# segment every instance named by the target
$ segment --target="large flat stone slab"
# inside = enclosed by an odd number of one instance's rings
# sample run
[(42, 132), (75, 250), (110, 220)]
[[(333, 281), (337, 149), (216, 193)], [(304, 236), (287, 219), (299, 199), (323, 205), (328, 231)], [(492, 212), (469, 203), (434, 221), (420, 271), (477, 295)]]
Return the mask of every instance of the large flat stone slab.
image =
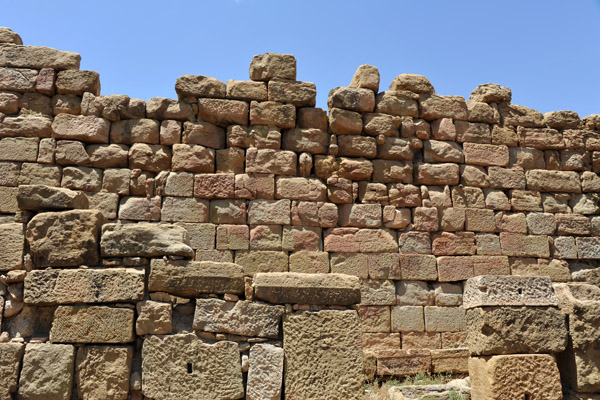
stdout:
[(52, 48), (37, 46), (5, 45), (1, 43), (0, 48), (0, 66), (4, 67), (25, 68), (33, 68), (37, 69), (46, 68), (51, 68), (56, 70), (73, 69), (79, 69), (81, 57), (79, 54), (73, 52), (57, 50)]
[(133, 351), (132, 346), (98, 346), (84, 346), (78, 348), (75, 363), (75, 379), (79, 398), (85, 400), (126, 400), (129, 392), (129, 384)]
[(0, 343), (0, 399), (11, 399), (11, 394), (16, 393), (17, 391), (20, 367), (25, 348), (25, 345), (21, 343)]
[(519, 399), (562, 400), (562, 391), (560, 377), (556, 362), (553, 356), (546, 354), (524, 354), (520, 355), (500, 355), (489, 357), (473, 357), (469, 359), (469, 375), (471, 379), (471, 398), (484, 400)]
[(145, 274), (144, 269), (124, 268), (100, 268), (96, 269), (73, 269), (61, 270), (55, 269), (35, 270), (28, 273), (24, 282), (24, 300), (26, 304), (45, 305), (80, 303), (101, 303), (134, 302), (142, 300), (144, 296)]
[(463, 299), (463, 305), (465, 309), (486, 306), (558, 306), (558, 300), (552, 288), (552, 282), (550, 277), (538, 276), (534, 277), (482, 275), (468, 279), (465, 285)]
[(103, 216), (99, 210), (73, 210), (69, 211), (41, 213), (32, 218), (27, 226), (26, 237), (29, 244), (34, 263), (38, 268), (51, 267), (67, 267), (85, 265), (91, 266), (99, 264), (98, 244), (99, 234), (103, 221)]
[(227, 293), (239, 294), (244, 292), (244, 279), (242, 267), (232, 263), (205, 261), (167, 261), (160, 259), (152, 259), (148, 285), (148, 291), (161, 291), (183, 296), (196, 296), (202, 293), (222, 294)]
[(0, 224), (0, 243), (2, 243), (2, 251), (0, 251), (0, 272), (9, 271), (15, 269), (19, 269), (23, 264), (23, 260), (25, 240), (25, 236), (23, 230), (23, 224), (19, 223), (9, 223), (7, 224)]
[(393, 376), (398, 377), (430, 372), (432, 363), (431, 352), (429, 349), (415, 349), (399, 350), (388, 350), (377, 353), (377, 375), (384, 376)]
[(283, 321), (285, 361), (285, 397), (289, 400), (298, 400), (324, 398), (341, 399), (364, 399), (364, 387), (360, 321), (356, 311), (323, 310), (318, 312), (305, 312), (285, 315)]
[(194, 329), (201, 331), (216, 332), (221, 332), (245, 336), (255, 337), (256, 336), (277, 339), (279, 334), (279, 326), (281, 318), (285, 310), (283, 306), (275, 306), (253, 302), (243, 301), (234, 302), (217, 299), (197, 299), (193, 325)]
[(194, 253), (190, 246), (190, 242), (187, 230), (180, 226), (165, 224), (137, 223), (139, 224), (104, 224), (102, 231), (102, 236), (100, 244), (102, 257), (127, 257), (131, 256), (152, 257), (160, 257), (168, 255), (172, 255), (188, 257), (193, 257)]
[(340, 274), (317, 274), (295, 273), (258, 273), (254, 276), (253, 283), (256, 297), (275, 304), (305, 304), (328, 305), (350, 305), (360, 303), (360, 283), (358, 277)]
[(55, 210), (78, 209), (84, 209), (88, 208), (89, 203), (87, 198), (84, 193), (64, 188), (60, 188), (43, 185), (20, 185), (18, 189), (17, 200), (20, 210)]
[(75, 349), (72, 345), (46, 344), (29, 344), (26, 346), (22, 369), (19, 380), (18, 399), (47, 400), (68, 400), (71, 398)]
[(126, 343), (131, 342), (135, 339), (134, 330), (134, 310), (126, 308), (116, 308), (105, 306), (59, 306), (54, 313), (53, 323), (50, 332), (50, 341), (54, 343)]
[(569, 330), (569, 340), (566, 351), (557, 355), (558, 366), (563, 380), (569, 388), (579, 392), (600, 392), (600, 348), (598, 344), (600, 340), (600, 290), (598, 286), (582, 283), (561, 283), (554, 286), (560, 301), (560, 307), (563, 313), (567, 314)]
[(193, 334), (178, 334), (166, 336), (150, 336), (145, 339), (142, 350), (142, 391), (145, 397), (157, 400), (185, 400), (189, 399), (210, 400), (227, 400), (240, 399), (244, 397), (244, 389), (239, 350), (236, 342), (222, 341), (212, 345), (203, 343)]
[(278, 400), (281, 398), (283, 374), (284, 362), (284, 352), (283, 348), (268, 344), (256, 344), (250, 348), (249, 357), (249, 364), (246, 400), (262, 400), (267, 399)]
[(567, 329), (564, 315), (558, 308), (552, 307), (485, 307), (466, 310), (467, 330), (467, 342), (471, 354), (478, 355), (510, 354), (521, 353), (558, 353), (565, 349), (567, 342)]

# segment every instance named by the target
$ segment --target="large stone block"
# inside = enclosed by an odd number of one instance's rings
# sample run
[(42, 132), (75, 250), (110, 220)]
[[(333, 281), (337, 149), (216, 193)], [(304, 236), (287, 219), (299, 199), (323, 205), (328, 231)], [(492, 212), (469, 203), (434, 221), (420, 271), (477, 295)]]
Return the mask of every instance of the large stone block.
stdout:
[(195, 334), (178, 334), (166, 336), (151, 336), (145, 339), (142, 350), (142, 391), (145, 397), (160, 400), (186, 400), (191, 398), (205, 400), (229, 400), (240, 399), (244, 397), (244, 390), (239, 350), (236, 343), (228, 341), (221, 341), (211, 345), (203, 343)]
[(283, 175), (296, 175), (297, 169), (297, 156), (295, 152), (284, 150), (249, 148), (246, 153), (246, 172), (252, 174), (257, 173)]
[(510, 399), (562, 400), (562, 390), (559, 372), (554, 357), (547, 354), (523, 354), (521, 355), (501, 355), (489, 357), (471, 357), (468, 363), (471, 380), (471, 395), (473, 399), (491, 400)]
[(246, 400), (263, 400), (268, 399), (273, 400), (277, 400), (281, 398), (281, 387), (283, 378), (284, 358), (284, 349), (268, 344), (256, 344), (250, 348), (249, 357), (249, 365)]
[(83, 96), (84, 92), (89, 92), (97, 96), (100, 94), (100, 77), (98, 72), (93, 71), (71, 70), (65, 70), (58, 73), (55, 85), (58, 93), (63, 94)]
[(160, 259), (153, 259), (151, 263), (151, 268), (148, 283), (148, 291), (162, 291), (181, 296), (188, 296), (195, 297), (200, 294), (213, 293), (232, 293), (239, 294), (244, 292), (243, 268), (236, 264), (205, 261), (167, 261)]
[(400, 376), (414, 375), (420, 373), (427, 373), (431, 371), (431, 353), (429, 349), (418, 349), (398, 350), (400, 349), (381, 352), (377, 356), (377, 375)]
[(0, 398), (9, 400), (12, 399), (11, 395), (17, 392), (20, 367), (24, 352), (25, 345), (21, 343), (0, 343)]
[(358, 277), (340, 274), (316, 274), (294, 273), (258, 273), (254, 276), (253, 283), (256, 297), (276, 304), (289, 304), (344, 305), (358, 304), (360, 300), (360, 283)]
[(77, 387), (78, 397), (83, 400), (126, 400), (129, 392), (129, 380), (133, 355), (133, 348), (129, 346), (84, 346), (78, 348), (75, 363), (75, 379)]
[(98, 210), (73, 210), (71, 211), (41, 213), (32, 218), (27, 227), (26, 237), (29, 244), (33, 260), (37, 267), (64, 267), (84, 265), (95, 265), (99, 263), (98, 246), (99, 232), (103, 222), (103, 216)]
[(145, 272), (143, 269), (125, 268), (102, 268), (100, 269), (79, 269), (61, 270), (55, 269), (35, 270), (28, 273), (24, 283), (24, 300), (26, 304), (47, 305), (79, 303), (101, 303), (134, 302), (144, 299)]
[(471, 354), (482, 355), (528, 353), (555, 353), (563, 351), (566, 347), (567, 341), (567, 329), (564, 315), (556, 307), (506, 307), (486, 307), (469, 309), (466, 313), (467, 327), (467, 339)]
[(190, 243), (189, 236), (186, 229), (180, 226), (161, 224), (140, 223), (138, 224), (104, 224), (102, 231), (102, 236), (100, 245), (102, 257), (128, 257), (132, 256), (151, 257), (158, 257), (172, 255), (190, 257), (194, 256), (193, 250), (189, 245)]
[(110, 122), (105, 119), (92, 116), (86, 116), (80, 115), (76, 116), (71, 114), (62, 113), (56, 116), (52, 124), (52, 137), (57, 139), (80, 140), (87, 143), (108, 143), (109, 139)]
[(88, 208), (88, 202), (87, 197), (83, 193), (64, 188), (60, 188), (41, 185), (20, 185), (18, 190), (17, 201), (21, 210), (45, 210), (80, 209)]
[(135, 339), (134, 328), (134, 310), (127, 308), (116, 308), (104, 306), (59, 306), (54, 313), (52, 325), (50, 332), (50, 341), (54, 343), (126, 343), (131, 342)]
[(182, 75), (176, 79), (175, 89), (180, 99), (191, 97), (224, 98), (226, 95), (226, 84), (212, 77), (208, 77), (200, 75)]
[(24, 114), (13, 117), (5, 117), (0, 123), (0, 137), (40, 137), (47, 138), (51, 136), (52, 132), (52, 120), (48, 117), (36, 114)]
[(254, 81), (268, 81), (274, 78), (289, 80), (296, 80), (296, 60), (294, 56), (290, 54), (267, 53), (254, 56), (250, 65), (250, 79)]
[(15, 269), (19, 269), (23, 264), (23, 259), (25, 242), (25, 238), (23, 232), (23, 224), (17, 223), (10, 223), (8, 224), (0, 224), (0, 243), (2, 243), (2, 251), (0, 251), (0, 272), (9, 271)]
[(221, 332), (244, 336), (253, 337), (257, 336), (277, 339), (279, 334), (279, 323), (284, 311), (283, 306), (274, 306), (258, 303), (246, 301), (231, 302), (218, 299), (197, 299), (193, 325), (194, 329), (201, 331), (214, 332)]
[(465, 309), (487, 306), (558, 306), (558, 300), (552, 287), (552, 282), (550, 278), (545, 276), (535, 276), (531, 277), (519, 276), (503, 276), (484, 275), (471, 278), (467, 281), (464, 290), (463, 302)]
[(568, 387), (576, 391), (589, 393), (600, 392), (600, 350), (597, 345), (600, 339), (600, 290), (597, 286), (584, 283), (561, 283), (554, 286), (560, 301), (561, 312), (567, 314), (569, 331), (569, 340), (566, 351), (557, 355), (558, 364), (562, 378)]
[[(356, 311), (325, 310), (318, 312), (307, 312), (285, 315), (283, 321), (285, 361), (285, 398), (291, 400), (313, 398), (329, 398), (360, 399), (364, 398), (360, 321)], [(319, 345), (315, 346), (316, 341)]]
[(27, 344), (23, 361), (23, 365), (19, 380), (18, 399), (68, 400), (71, 398), (75, 352), (74, 346), (70, 345), (46, 344)]

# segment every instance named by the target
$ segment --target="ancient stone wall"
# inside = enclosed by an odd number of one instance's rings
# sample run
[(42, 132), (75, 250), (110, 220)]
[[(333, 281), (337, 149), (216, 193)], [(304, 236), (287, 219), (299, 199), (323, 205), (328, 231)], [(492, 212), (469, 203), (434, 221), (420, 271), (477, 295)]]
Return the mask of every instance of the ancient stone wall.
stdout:
[(0, 398), (48, 398), (122, 399), (239, 398), (359, 398), (364, 378), (428, 372), (467, 372), (466, 318), (462, 303), (464, 280), (479, 275), (546, 275), (556, 282), (577, 281), (599, 284), (600, 234), (599, 199), (600, 177), (600, 114), (582, 118), (570, 111), (544, 113), (511, 103), (511, 90), (491, 83), (475, 88), (469, 101), (459, 96), (439, 96), (423, 75), (401, 74), (382, 92), (376, 67), (361, 65), (348, 86), (332, 89), (328, 101), (329, 112), (315, 107), (316, 85), (297, 81), (294, 56), (268, 53), (252, 59), (249, 81), (222, 81), (199, 75), (180, 76), (174, 85), (179, 99), (153, 98), (145, 101), (121, 95), (101, 96), (99, 74), (79, 69), (79, 54), (23, 44), (9, 29), (0, 29), (0, 273), (0, 332), (0, 383)]

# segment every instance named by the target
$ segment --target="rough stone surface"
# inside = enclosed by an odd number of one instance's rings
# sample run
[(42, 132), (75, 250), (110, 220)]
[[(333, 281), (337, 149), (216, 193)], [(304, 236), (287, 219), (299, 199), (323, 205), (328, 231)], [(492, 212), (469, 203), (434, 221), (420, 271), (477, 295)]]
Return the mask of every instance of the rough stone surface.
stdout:
[(68, 400), (71, 398), (75, 352), (74, 346), (68, 345), (46, 344), (28, 344), (25, 349), (25, 354), (23, 358), (23, 364), (19, 380), (18, 399), (26, 399)]
[(134, 311), (127, 308), (116, 308), (104, 306), (59, 306), (55, 311), (51, 330), (50, 331), (50, 341), (54, 343), (124, 343), (131, 342), (135, 339), (134, 330)]
[(23, 232), (23, 225), (19, 223), (10, 223), (6, 224), (0, 224), (0, 241), (2, 244), (3, 249), (0, 253), (0, 272), (8, 271), (20, 268), (23, 264), (23, 259), (25, 242), (25, 238)]
[(284, 311), (284, 307), (267, 305), (253, 302), (241, 301), (237, 302), (225, 301), (218, 299), (198, 299), (196, 302), (196, 310), (194, 316), (194, 329), (201, 331), (230, 333), (231, 334), (253, 337), (265, 337), (276, 339), (279, 333), (279, 325), (281, 317)]
[(102, 214), (96, 210), (72, 210), (72, 211), (41, 213), (36, 215), (29, 223), (27, 227), (26, 237), (30, 247), (34, 262), (39, 267), (64, 267), (85, 265), (95, 265), (99, 263), (98, 246), (99, 233), (103, 220)]
[(281, 398), (283, 376), (284, 360), (284, 349), (268, 344), (256, 344), (250, 348), (249, 359), (249, 364), (246, 399), (249, 400), (277, 400)]
[(193, 334), (178, 334), (166, 336), (151, 336), (144, 341), (142, 352), (142, 392), (146, 397), (158, 400), (182, 400), (192, 398), (207, 400), (212, 399), (217, 400), (240, 399), (244, 397), (244, 390), (239, 350), (236, 343), (227, 341), (221, 341), (214, 344), (205, 344)]
[(25, 348), (25, 345), (21, 343), (0, 343), (0, 398), (7, 399), (12, 399), (11, 395), (17, 392), (20, 368)]
[(566, 348), (567, 340), (567, 330), (565, 317), (557, 308), (551, 307), (484, 307), (466, 310), (467, 328), (467, 340), (471, 354), (481, 355), (527, 353), (557, 353), (562, 351)]
[(500, 355), (489, 357), (470, 357), (469, 362), (469, 374), (471, 378), (471, 395), (473, 399), (528, 399), (559, 400), (563, 398), (559, 372), (554, 357), (546, 354), (524, 354), (522, 355)]
[(551, 278), (541, 276), (536, 277), (500, 276), (484, 275), (471, 278), (466, 282), (463, 300), (465, 309), (488, 306), (558, 306), (558, 299), (553, 291)]
[(193, 251), (189, 244), (189, 236), (185, 228), (173, 225), (141, 223), (139, 224), (104, 224), (102, 231), (102, 236), (100, 245), (102, 256), (107, 257), (139, 256), (144, 257), (156, 257), (169, 255), (184, 256), (189, 257), (193, 256)]
[(285, 366), (285, 398), (290, 399), (326, 398), (363, 399), (363, 386), (362, 361), (360, 322), (356, 311), (344, 311), (324, 310), (319, 312), (307, 312), (285, 315), (283, 324), (284, 336)]
[(0, 44), (0, 66), (6, 67), (23, 68), (33, 68), (37, 69), (44, 68), (52, 68), (56, 70), (73, 69), (78, 69), (81, 58), (79, 54), (72, 52), (58, 50), (46, 47), (36, 46), (24, 46)]
[(360, 284), (357, 277), (338, 274), (330, 274), (326, 275), (318, 274), (292, 273), (259, 273), (254, 276), (253, 283), (256, 297), (275, 304), (286, 304), (290, 303), (305, 304), (336, 305), (348, 305), (360, 303)]
[(129, 378), (133, 354), (133, 348), (128, 346), (85, 346), (78, 348), (75, 363), (75, 378), (79, 398), (86, 400), (98, 400), (102, 399), (113, 400), (126, 400), (129, 392)]

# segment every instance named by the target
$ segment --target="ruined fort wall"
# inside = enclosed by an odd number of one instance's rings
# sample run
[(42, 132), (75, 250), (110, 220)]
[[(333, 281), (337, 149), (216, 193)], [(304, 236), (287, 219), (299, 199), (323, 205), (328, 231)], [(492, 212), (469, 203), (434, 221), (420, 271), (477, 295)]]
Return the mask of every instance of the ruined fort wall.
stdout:
[[(239, 398), (254, 391), (247, 369), (248, 356), (278, 366), (272, 376), (282, 381), (286, 325), (290, 340), (284, 388), (290, 398), (306, 389), (293, 374), (308, 362), (301, 357), (315, 342), (303, 326), (344, 333), (349, 360), (332, 362), (334, 372), (314, 370), (334, 381), (337, 371), (352, 372), (363, 353), (366, 376), (435, 372), (466, 372), (466, 324), (462, 298), (464, 280), (477, 275), (547, 275), (557, 282), (576, 280), (598, 284), (600, 161), (600, 115), (580, 119), (574, 111), (543, 113), (511, 103), (511, 89), (491, 84), (476, 87), (468, 101), (459, 96), (439, 96), (425, 76), (401, 74), (383, 91), (376, 67), (360, 66), (348, 87), (331, 89), (327, 111), (315, 107), (316, 85), (296, 80), (296, 61), (292, 55), (264, 54), (252, 59), (249, 81), (222, 81), (198, 75), (178, 77), (175, 87), (179, 99), (153, 98), (145, 101), (120, 95), (101, 96), (99, 74), (80, 70), (78, 54), (20, 44), (18, 36), (2, 29), (0, 43), (0, 248), (0, 306), (2, 341), (10, 341), (22, 390), (36, 391), (27, 368), (43, 350), (30, 343), (47, 341), (69, 347), (57, 349), (72, 377), (61, 384), (84, 396), (103, 398), (102, 390), (84, 383), (94, 375), (89, 366), (112, 357), (123, 360), (111, 381), (116, 395), (167, 398), (158, 385), (142, 387), (141, 369), (159, 380), (157, 366), (174, 358), (186, 347), (210, 360), (214, 356), (232, 368), (214, 366), (230, 379), (208, 393), (223, 393), (221, 398)], [(176, 386), (189, 394), (184, 373)], [(0, 391), (15, 393), (17, 374), (13, 385)]]

